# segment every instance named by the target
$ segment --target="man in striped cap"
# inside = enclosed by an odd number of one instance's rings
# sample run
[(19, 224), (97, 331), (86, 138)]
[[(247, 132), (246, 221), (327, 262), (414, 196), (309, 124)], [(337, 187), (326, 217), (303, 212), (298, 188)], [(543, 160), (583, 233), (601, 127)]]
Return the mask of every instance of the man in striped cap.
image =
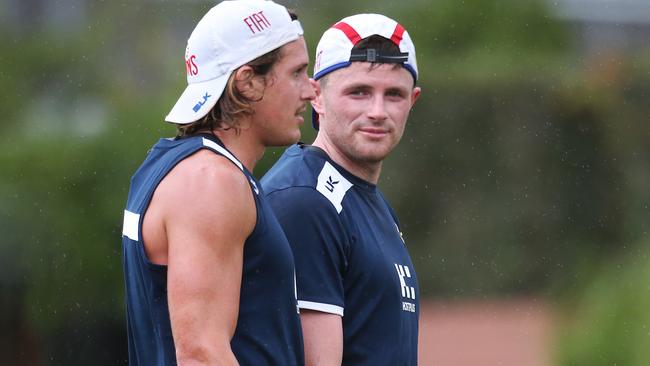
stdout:
[(417, 365), (419, 293), (415, 271), (405, 244), (397, 217), (377, 186), (383, 161), (401, 140), (409, 113), (421, 92), (416, 83), (418, 75), (414, 45), (407, 31), (396, 21), (379, 14), (359, 14), (342, 19), (324, 33), (317, 47), (313, 81), (316, 97), (312, 102), (314, 127), (320, 131), (312, 145), (298, 143), (289, 148), (262, 180), (263, 189), (291, 245), (296, 263), (298, 305), (300, 309), (307, 365)]

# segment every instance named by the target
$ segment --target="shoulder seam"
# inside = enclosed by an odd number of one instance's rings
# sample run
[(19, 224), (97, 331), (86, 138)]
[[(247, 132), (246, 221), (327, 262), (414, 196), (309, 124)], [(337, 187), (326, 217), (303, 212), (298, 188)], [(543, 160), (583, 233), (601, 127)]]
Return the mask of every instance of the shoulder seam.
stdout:
[(315, 193), (315, 197), (317, 197), (325, 202), (327, 202), (331, 205), (327, 206), (330, 207), (338, 214), (341, 213), (337, 211), (335, 206), (323, 195), (313, 186), (307, 185), (300, 185), (294, 186), (286, 187), (274, 190), (266, 193), (267, 197), (272, 195), (296, 188), (307, 190)]

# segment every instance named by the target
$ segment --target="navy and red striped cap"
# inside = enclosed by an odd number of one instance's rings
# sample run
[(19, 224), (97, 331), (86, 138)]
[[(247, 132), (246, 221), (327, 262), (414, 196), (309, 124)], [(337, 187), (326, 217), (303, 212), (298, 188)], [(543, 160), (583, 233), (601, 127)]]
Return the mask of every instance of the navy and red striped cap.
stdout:
[[(317, 46), (313, 78), (317, 80), (327, 74), (350, 65), (354, 61), (363, 61), (383, 63), (401, 63), (404, 67), (413, 77), (417, 82), (418, 74), (415, 47), (408, 33), (402, 25), (392, 19), (380, 14), (356, 14), (342, 19), (327, 30), (321, 38)], [(373, 51), (363, 55), (352, 54), (352, 49), (360, 40), (377, 34), (392, 41), (399, 47), (401, 53), (397, 55), (376, 55)], [(314, 128), (318, 129), (318, 115), (313, 111), (313, 121)]]

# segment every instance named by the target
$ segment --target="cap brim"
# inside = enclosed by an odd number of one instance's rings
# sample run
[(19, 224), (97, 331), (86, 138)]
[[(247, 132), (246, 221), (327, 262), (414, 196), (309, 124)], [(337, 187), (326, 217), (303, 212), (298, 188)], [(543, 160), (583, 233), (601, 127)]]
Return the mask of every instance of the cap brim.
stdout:
[(172, 109), (166, 117), (164, 121), (180, 124), (186, 124), (194, 122), (205, 116), (214, 106), (222, 94), (231, 73), (229, 73), (207, 81), (194, 83), (188, 85)]

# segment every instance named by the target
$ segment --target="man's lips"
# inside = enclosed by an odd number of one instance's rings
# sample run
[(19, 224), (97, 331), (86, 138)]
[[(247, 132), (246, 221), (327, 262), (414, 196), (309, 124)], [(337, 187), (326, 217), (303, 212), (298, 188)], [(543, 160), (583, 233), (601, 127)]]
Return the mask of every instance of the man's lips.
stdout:
[(387, 134), (389, 131), (388, 129), (377, 127), (364, 127), (359, 129), (360, 132), (371, 135), (379, 136)]
[(303, 115), (306, 110), (307, 109), (303, 107), (303, 108), (298, 109), (296, 113), (295, 112), (295, 117), (297, 117), (300, 121), (300, 123), (302, 123), (304, 122), (304, 118)]

